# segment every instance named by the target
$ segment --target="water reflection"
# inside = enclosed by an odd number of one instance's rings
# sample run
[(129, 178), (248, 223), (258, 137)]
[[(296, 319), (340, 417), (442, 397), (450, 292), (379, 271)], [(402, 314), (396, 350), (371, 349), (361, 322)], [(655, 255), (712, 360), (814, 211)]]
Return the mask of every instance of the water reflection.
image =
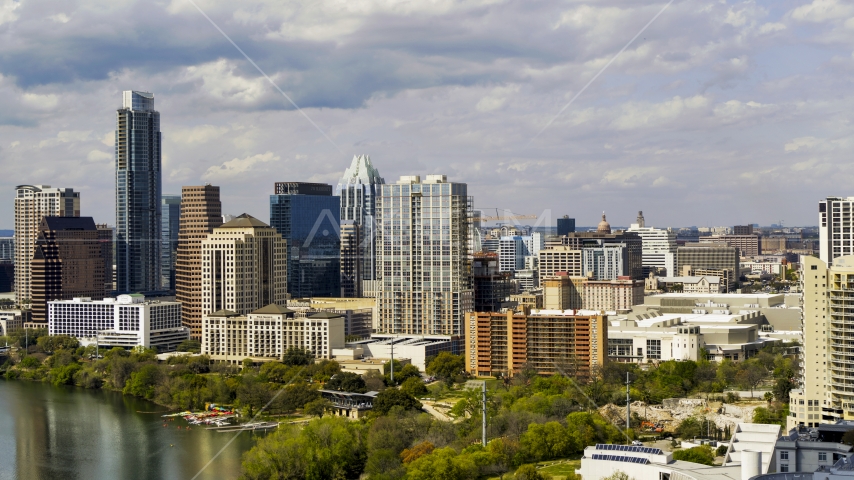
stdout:
[[(235, 434), (217, 433), (196, 426), (187, 432), (184, 420), (170, 421), (165, 429), (159, 414), (137, 412), (159, 412), (165, 409), (154, 404), (113, 392), (93, 391), (76, 388), (55, 387), (39, 383), (0, 380), (0, 479), (81, 479), (123, 478), (146, 479), (191, 479)], [(258, 434), (243, 432), (206, 470), (199, 479), (222, 479), (235, 478), (239, 475), (241, 454), (253, 446)]]

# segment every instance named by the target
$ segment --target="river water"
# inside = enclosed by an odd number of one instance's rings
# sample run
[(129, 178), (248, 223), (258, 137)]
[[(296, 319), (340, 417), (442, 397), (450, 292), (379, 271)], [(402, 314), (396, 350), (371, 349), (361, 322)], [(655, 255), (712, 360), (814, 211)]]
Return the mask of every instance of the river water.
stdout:
[(164, 429), (160, 414), (139, 412), (163, 412), (165, 408), (146, 401), (112, 392), (66, 387), (23, 381), (7, 381), (0, 379), (0, 480), (58, 479), (70, 480), (117, 479), (231, 479), (239, 477), (241, 456), (255, 444), (259, 434), (244, 432), (238, 434), (207, 431), (201, 426), (178, 430), (177, 426), (187, 427), (184, 419), (177, 419)]

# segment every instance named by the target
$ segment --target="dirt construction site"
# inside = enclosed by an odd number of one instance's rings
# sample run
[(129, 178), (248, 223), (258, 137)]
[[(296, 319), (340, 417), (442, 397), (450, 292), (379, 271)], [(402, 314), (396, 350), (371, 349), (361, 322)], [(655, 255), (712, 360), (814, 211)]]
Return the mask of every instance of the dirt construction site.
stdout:
[[(677, 398), (677, 399), (664, 399), (661, 405), (648, 405), (640, 401), (631, 403), (632, 417), (636, 413), (640, 418), (655, 426), (649, 430), (653, 432), (658, 428), (672, 432), (682, 421), (690, 417), (703, 417), (720, 429), (725, 429), (728, 425), (731, 429), (738, 423), (753, 422), (753, 411), (758, 407), (765, 405), (764, 401), (744, 401), (734, 404), (698, 399)], [(609, 404), (599, 408), (599, 413), (608, 420), (617, 425), (625, 425), (626, 407)]]

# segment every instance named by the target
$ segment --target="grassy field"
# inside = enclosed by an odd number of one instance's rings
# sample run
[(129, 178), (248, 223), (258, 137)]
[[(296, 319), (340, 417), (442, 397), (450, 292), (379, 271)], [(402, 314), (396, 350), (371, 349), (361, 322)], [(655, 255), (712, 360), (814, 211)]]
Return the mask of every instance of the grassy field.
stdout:
[[(570, 474), (574, 474), (576, 469), (580, 468), (580, 456), (573, 458), (547, 461), (534, 464), (540, 472), (551, 475), (554, 480), (565, 480)], [(494, 477), (490, 477), (489, 480), (499, 480), (501, 477), (496, 476)]]

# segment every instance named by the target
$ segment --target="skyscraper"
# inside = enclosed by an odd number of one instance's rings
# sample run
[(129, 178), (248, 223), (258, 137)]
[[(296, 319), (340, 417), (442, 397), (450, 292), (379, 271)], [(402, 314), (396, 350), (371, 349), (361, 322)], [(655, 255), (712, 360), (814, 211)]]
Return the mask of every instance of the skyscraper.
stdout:
[(175, 290), (176, 274), (175, 266), (176, 262), (179, 237), (181, 206), (181, 195), (163, 195), (161, 201), (161, 289), (168, 290)]
[(362, 252), (361, 229), (353, 220), (342, 220), (340, 227), (341, 256), (340, 260), (341, 276), (340, 274), (341, 292), (342, 297), (362, 297), (362, 261), (364, 257)]
[(377, 199), (380, 194), (380, 186), (385, 183), (378, 171), (372, 164), (369, 155), (359, 155), (353, 157), (350, 167), (345, 172), (338, 184), (336, 191), (341, 203), (340, 218), (342, 222), (352, 220), (359, 228), (361, 239), (360, 257), (361, 263), (361, 280), (370, 281), (376, 280), (376, 207)]
[(462, 335), (464, 316), (473, 309), (472, 276), (470, 265), (469, 239), (472, 205), (465, 183), (449, 183), (445, 175), (428, 175), (422, 184), (420, 176), (404, 176), (395, 184), (383, 185), (380, 200), (377, 206), (377, 253), (379, 290), (378, 295), (378, 330), (385, 333)]
[(105, 265), (97, 228), (91, 217), (43, 217), (40, 223), (36, 244), (31, 266), (32, 274), (32, 321), (47, 324), (47, 303), (56, 300), (70, 300), (76, 297), (85, 297), (101, 300), (106, 296), (105, 285)]
[(298, 182), (276, 182), (275, 187), (275, 194), (270, 196), (270, 224), (287, 241), (288, 273), (287, 290), (294, 298), (305, 298), (317, 296), (332, 297), (340, 295), (340, 198), (332, 195), (332, 185)]
[(642, 263), (644, 279), (648, 276), (651, 271), (662, 276), (678, 276), (679, 274), (676, 270), (676, 233), (668, 229), (660, 229), (652, 227), (646, 227), (643, 215), (639, 212), (637, 223), (631, 225), (627, 232), (636, 233), (642, 239)]
[(558, 236), (563, 236), (575, 232), (575, 218), (570, 218), (566, 215), (563, 217), (557, 219), (557, 226), (556, 230)]
[(202, 281), (202, 315), (222, 310), (226, 310), (240, 314), (247, 314), (270, 304), (282, 306), (287, 303), (286, 286), (286, 243), (280, 234), (267, 224), (247, 214), (243, 214), (214, 229), (202, 243), (202, 266), (204, 274)]
[(830, 266), (837, 257), (854, 254), (854, 244), (852, 244), (852, 228), (854, 228), (854, 197), (829, 197), (819, 202), (819, 258)]
[(160, 115), (154, 108), (154, 95), (147, 92), (123, 91), (123, 106), (117, 112), (116, 140), (116, 240), (117, 288), (118, 292), (143, 292), (160, 290), (161, 210), (161, 148)]
[(69, 188), (52, 188), (48, 185), (20, 185), (16, 187), (15, 206), (15, 283), (16, 299), (19, 304), (29, 302), (32, 297), (32, 280), (31, 265), (39, 226), (44, 216), (76, 217), (80, 216), (80, 194)]
[(202, 242), (212, 231), (223, 224), (220, 197), (220, 187), (208, 185), (202, 186), (188, 186), (182, 187), (179, 239), (175, 265), (176, 273), (176, 298), (182, 305), (181, 312), (183, 325), (191, 329), (191, 338), (200, 340), (202, 324)]

